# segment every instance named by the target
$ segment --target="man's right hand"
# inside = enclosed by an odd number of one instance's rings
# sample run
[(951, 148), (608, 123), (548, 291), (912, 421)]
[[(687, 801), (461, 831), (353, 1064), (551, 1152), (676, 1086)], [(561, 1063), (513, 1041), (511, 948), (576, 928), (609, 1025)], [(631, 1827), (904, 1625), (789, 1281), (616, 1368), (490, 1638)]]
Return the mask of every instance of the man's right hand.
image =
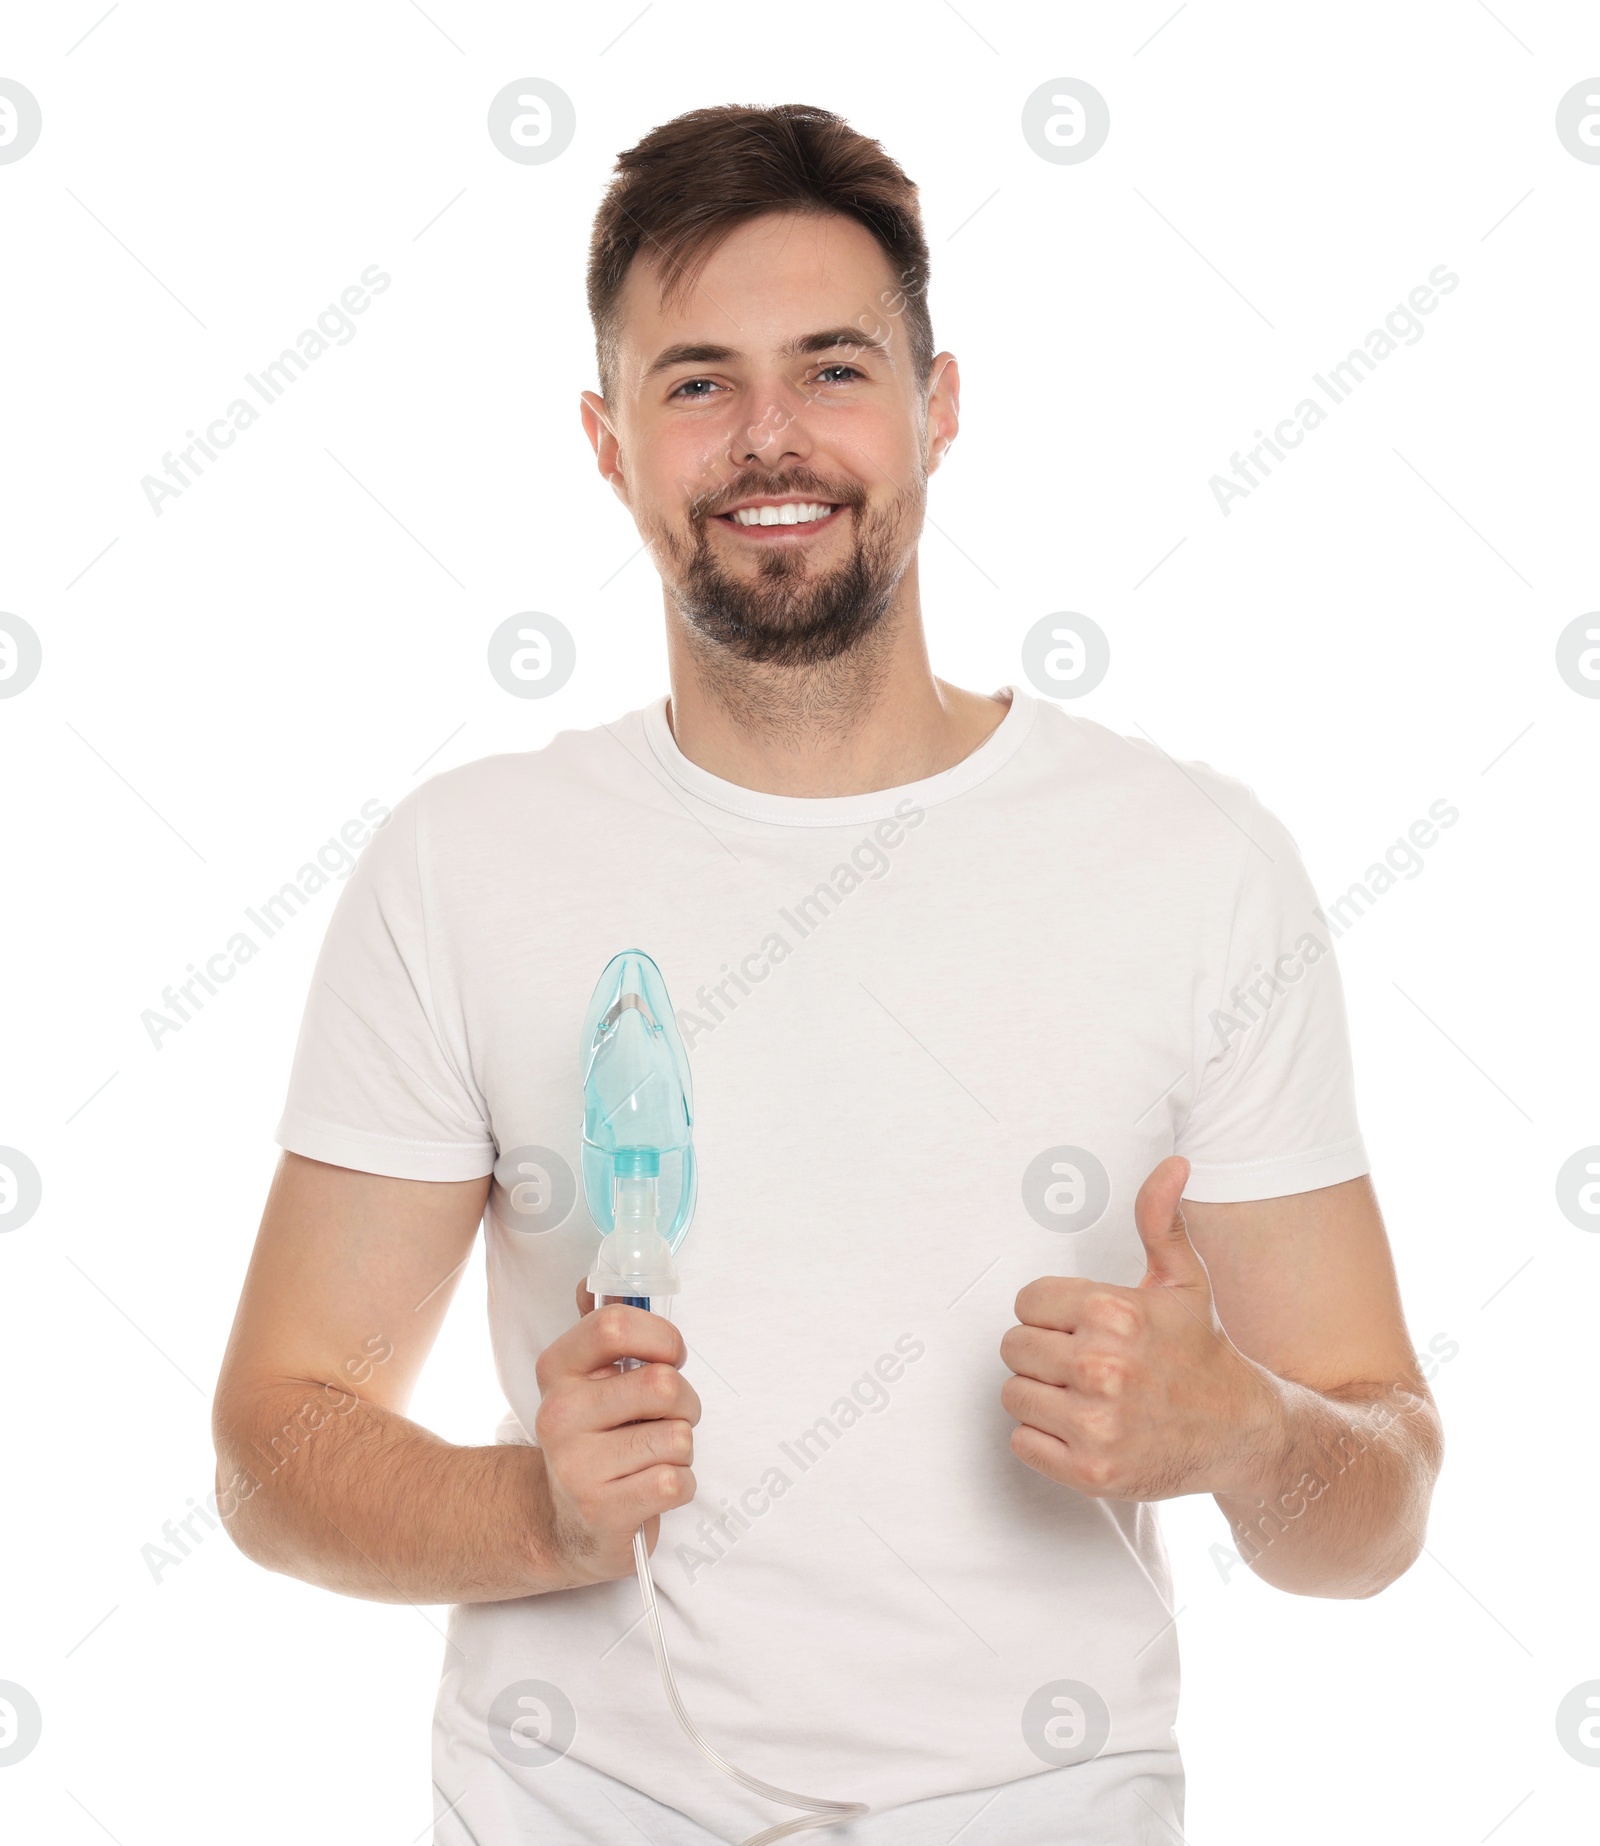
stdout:
[[(544, 1461), (552, 1543), (572, 1575), (573, 1586), (616, 1579), (633, 1572), (632, 1536), (643, 1525), (647, 1550), (655, 1548), (661, 1512), (690, 1503), (695, 1494), (692, 1429), (702, 1413), (698, 1395), (679, 1370), (688, 1355), (681, 1333), (663, 1316), (614, 1302), (596, 1311), (587, 1289), (579, 1283), (580, 1321), (543, 1350), (535, 1365), (541, 1400), (533, 1432)], [(615, 1362), (624, 1356), (644, 1361), (638, 1367), (619, 1372)]]
[[(214, 1409), (219, 1514), (241, 1551), (261, 1564), (341, 1594), (427, 1605), (503, 1601), (619, 1578), (630, 1572), (632, 1534), (642, 1526), (653, 1547), (662, 1511), (692, 1501), (691, 1434), (701, 1403), (679, 1372), (688, 1347), (667, 1318), (617, 1304), (597, 1313), (585, 1289), (579, 1289), (580, 1321), (542, 1352), (535, 1371), (543, 1402), (534, 1420), (537, 1442), (452, 1445), (405, 1416), (412, 1391), (473, 1245), (491, 1181), (403, 1181), (285, 1153), (273, 1182), (220, 1375)], [(614, 1367), (624, 1355), (646, 1362), (624, 1373)]]

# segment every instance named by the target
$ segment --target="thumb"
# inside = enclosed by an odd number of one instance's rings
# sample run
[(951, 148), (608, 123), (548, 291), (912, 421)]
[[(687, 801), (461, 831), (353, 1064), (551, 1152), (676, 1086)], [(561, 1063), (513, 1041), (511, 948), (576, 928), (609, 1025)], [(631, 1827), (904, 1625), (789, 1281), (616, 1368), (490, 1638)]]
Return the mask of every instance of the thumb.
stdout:
[(1210, 1287), (1207, 1272), (1189, 1237), (1180, 1202), (1191, 1164), (1181, 1156), (1169, 1156), (1156, 1166), (1142, 1184), (1134, 1205), (1135, 1224), (1147, 1255), (1147, 1271), (1140, 1286)]

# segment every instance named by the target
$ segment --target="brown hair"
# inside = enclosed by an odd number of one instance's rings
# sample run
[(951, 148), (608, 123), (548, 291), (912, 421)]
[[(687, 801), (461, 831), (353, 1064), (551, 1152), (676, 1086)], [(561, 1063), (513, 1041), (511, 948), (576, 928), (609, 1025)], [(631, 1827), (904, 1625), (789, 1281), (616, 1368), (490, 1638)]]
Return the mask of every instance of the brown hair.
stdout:
[(807, 105), (785, 104), (767, 108), (730, 104), (690, 111), (656, 128), (617, 158), (615, 174), (595, 218), (587, 272), (588, 307), (594, 324), (601, 396), (611, 398), (618, 342), (618, 302), (629, 267), (642, 248), (659, 267), (664, 298), (685, 296), (714, 250), (736, 226), (768, 212), (837, 213), (860, 222), (875, 238), (895, 271), (895, 289), (879, 302), (883, 317), (875, 330), (863, 314), (863, 331), (882, 337), (887, 319), (903, 313), (914, 378), (925, 393), (935, 351), (927, 302), (929, 254), (921, 223), (916, 186), (877, 141), (856, 132), (837, 114)]

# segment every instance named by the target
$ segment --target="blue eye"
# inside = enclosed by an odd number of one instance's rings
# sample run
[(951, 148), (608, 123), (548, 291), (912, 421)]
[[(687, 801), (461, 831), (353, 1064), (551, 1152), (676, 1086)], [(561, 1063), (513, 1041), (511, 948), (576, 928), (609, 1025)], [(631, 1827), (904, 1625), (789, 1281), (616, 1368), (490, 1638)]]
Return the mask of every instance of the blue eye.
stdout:
[[(712, 380), (705, 378), (693, 378), (682, 382), (669, 394), (669, 398), (686, 397), (692, 401), (703, 401), (711, 394), (710, 390), (692, 390), (691, 387), (701, 386), (719, 389)], [(822, 368), (818, 374), (819, 382), (826, 381), (829, 374), (846, 374), (849, 378), (864, 379), (866, 375), (858, 368), (845, 362), (836, 362)]]

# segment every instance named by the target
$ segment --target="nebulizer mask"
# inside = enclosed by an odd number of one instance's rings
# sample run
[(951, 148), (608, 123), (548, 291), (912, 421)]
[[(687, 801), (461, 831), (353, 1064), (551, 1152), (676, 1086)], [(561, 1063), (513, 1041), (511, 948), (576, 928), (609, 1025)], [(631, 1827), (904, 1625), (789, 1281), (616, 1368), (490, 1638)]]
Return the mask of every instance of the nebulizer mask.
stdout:
[[(584, 1022), (580, 1051), (584, 1104), (582, 1171), (589, 1212), (603, 1235), (586, 1283), (597, 1308), (614, 1301), (659, 1312), (681, 1288), (674, 1255), (688, 1231), (696, 1199), (696, 1168), (691, 1136), (693, 1109), (689, 1066), (661, 973), (649, 955), (630, 949), (612, 958), (601, 975)], [(744, 1846), (759, 1846), (866, 1814), (866, 1804), (805, 1797), (774, 1787), (734, 1766), (699, 1735), (682, 1702), (668, 1660), (642, 1527), (634, 1536), (633, 1550), (654, 1651), (668, 1703), (688, 1736), (718, 1768), (752, 1792), (808, 1814), (753, 1835)], [(621, 1371), (643, 1362), (627, 1357), (616, 1362)]]

